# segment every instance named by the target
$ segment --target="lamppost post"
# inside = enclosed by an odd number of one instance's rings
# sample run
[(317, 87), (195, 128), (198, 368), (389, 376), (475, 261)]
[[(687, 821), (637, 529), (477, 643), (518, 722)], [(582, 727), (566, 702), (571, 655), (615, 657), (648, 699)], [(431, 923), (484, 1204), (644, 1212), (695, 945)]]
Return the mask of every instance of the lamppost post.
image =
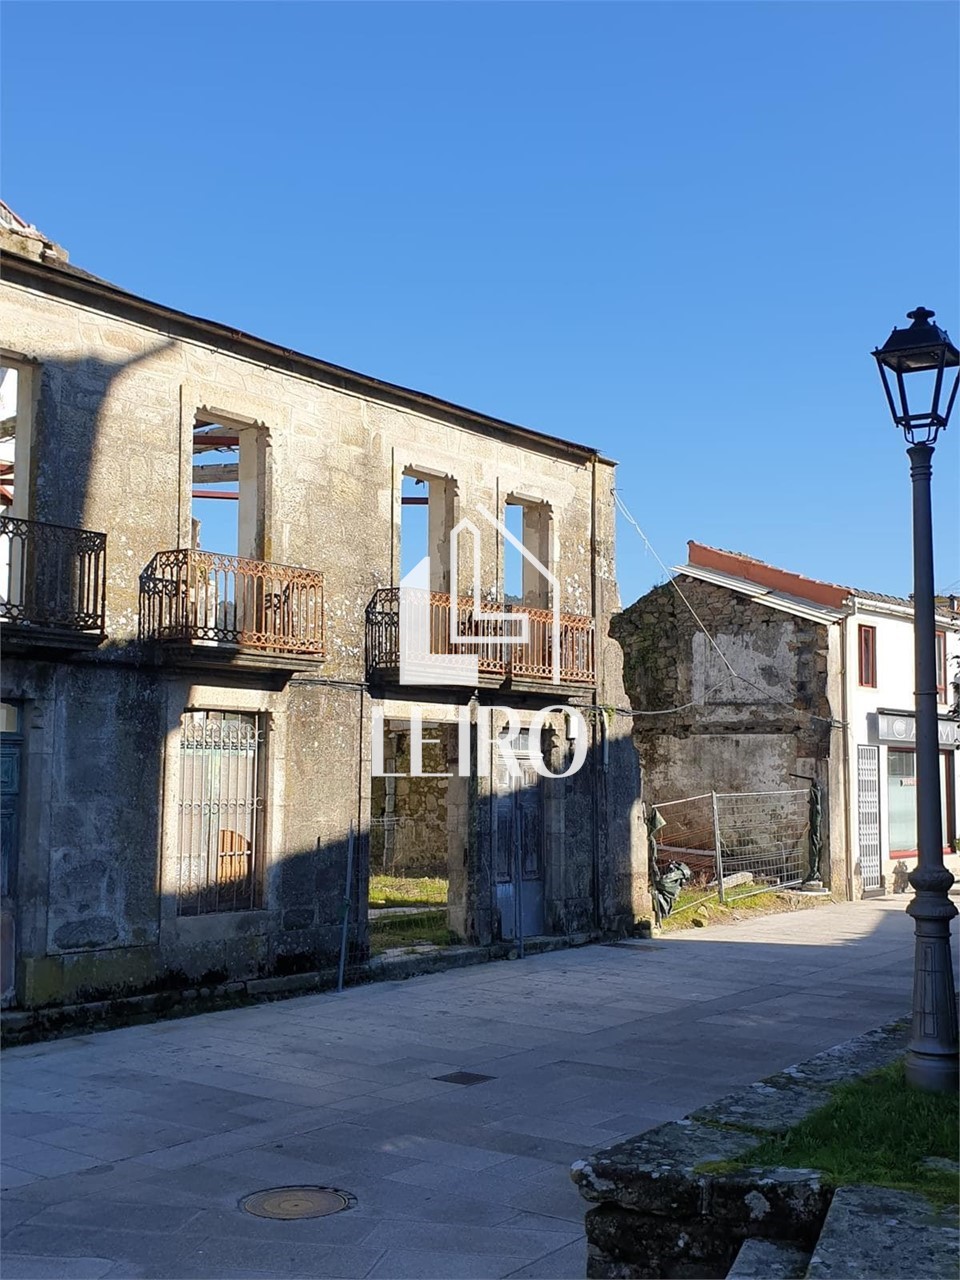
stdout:
[(915, 686), (918, 865), (908, 878), (916, 894), (906, 909), (915, 921), (915, 958), (912, 1032), (906, 1064), (908, 1081), (933, 1092), (958, 1088), (958, 1030), (951, 943), (951, 919), (959, 913), (948, 895), (954, 878), (943, 862), (937, 693), (931, 492), (933, 445), (919, 442), (907, 450), (911, 465), (913, 504)]
[[(908, 329), (894, 329), (884, 347), (874, 351), (895, 425), (903, 429), (909, 444), (913, 503), (915, 690), (918, 865), (908, 878), (916, 894), (906, 909), (915, 922), (915, 956), (912, 1029), (906, 1062), (907, 1081), (926, 1091), (955, 1091), (958, 1084), (958, 1020), (952, 958), (950, 921), (959, 913), (948, 894), (955, 878), (944, 865), (941, 821), (931, 489), (933, 451), (938, 432), (946, 428), (960, 381), (960, 353), (943, 330), (930, 323), (934, 313), (919, 307), (907, 316), (914, 322)], [(921, 373), (933, 378), (931, 408), (911, 412), (904, 377)], [(946, 368), (958, 368), (946, 407), (941, 412), (940, 401)], [(888, 375), (896, 377), (896, 400)]]

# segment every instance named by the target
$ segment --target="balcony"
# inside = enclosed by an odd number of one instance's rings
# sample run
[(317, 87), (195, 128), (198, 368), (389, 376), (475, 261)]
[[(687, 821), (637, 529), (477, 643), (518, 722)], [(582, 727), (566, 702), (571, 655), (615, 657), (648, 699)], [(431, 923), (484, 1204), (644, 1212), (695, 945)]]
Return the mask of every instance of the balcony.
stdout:
[[(461, 598), (453, 604), (448, 594), (422, 592), (428, 608), (415, 627), (408, 655), (414, 663), (431, 655), (476, 655), (480, 685), (492, 688), (508, 683), (514, 687), (536, 690), (553, 683), (553, 616), (550, 610), (507, 606), (485, 602), (485, 612), (526, 614), (529, 620), (527, 644), (512, 644), (505, 638), (514, 630), (509, 623), (476, 619), (473, 599)], [(366, 643), (368, 674), (388, 684), (399, 680), (400, 650), (400, 588), (378, 589), (366, 610)], [(559, 620), (559, 683), (586, 686), (595, 685), (594, 626), (591, 617), (561, 613)], [(451, 609), (456, 609), (456, 634), (477, 637), (472, 644), (451, 641)]]
[(95, 647), (105, 638), (106, 534), (9, 516), (0, 516), (0, 621), (3, 625), (3, 644), (8, 651), (36, 651), (40, 649), (81, 649)]
[(189, 549), (158, 552), (140, 575), (140, 640), (158, 644), (174, 662), (189, 659), (205, 666), (283, 667), (292, 670), (324, 659), (323, 574), (317, 571)]

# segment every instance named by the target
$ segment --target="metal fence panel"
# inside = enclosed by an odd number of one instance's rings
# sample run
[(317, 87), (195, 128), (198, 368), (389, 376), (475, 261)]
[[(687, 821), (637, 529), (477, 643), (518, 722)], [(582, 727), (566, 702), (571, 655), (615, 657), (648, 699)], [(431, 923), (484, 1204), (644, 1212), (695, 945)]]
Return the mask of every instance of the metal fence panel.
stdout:
[(773, 889), (799, 886), (809, 869), (809, 790), (800, 789), (746, 793), (707, 793), (654, 805), (664, 824), (656, 832), (657, 866), (663, 873), (671, 862), (686, 864), (692, 872), (686, 896), (695, 896), (681, 908), (685, 910), (713, 896), (727, 902), (727, 890), (735, 886), (738, 898)]
[(745, 873), (751, 875), (758, 891), (768, 888), (798, 886), (809, 867), (809, 790), (717, 794), (718, 828), (724, 880)]
[(657, 833), (657, 861), (661, 871), (671, 862), (685, 863), (691, 870), (691, 888), (702, 888), (717, 881), (717, 854), (713, 794), (707, 794), (656, 804), (656, 809), (664, 823)]

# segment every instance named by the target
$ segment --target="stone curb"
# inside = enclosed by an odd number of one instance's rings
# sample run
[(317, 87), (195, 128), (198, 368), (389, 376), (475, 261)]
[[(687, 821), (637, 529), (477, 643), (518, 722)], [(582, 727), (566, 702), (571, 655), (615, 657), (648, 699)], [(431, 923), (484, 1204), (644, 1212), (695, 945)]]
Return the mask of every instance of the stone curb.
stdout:
[[(332, 967), (303, 973), (234, 981), (202, 987), (182, 988), (109, 999), (26, 1010), (5, 1010), (0, 1016), (2, 1048), (165, 1018), (179, 1017), (311, 993), (330, 992), (336, 988), (337, 970)], [(401, 980), (492, 961), (516, 959), (517, 953), (513, 943), (476, 947), (461, 946), (439, 949), (435, 952), (373, 959), (367, 962), (346, 989), (371, 982)], [(525, 940), (525, 953), (531, 955), (586, 945), (603, 940), (605, 935), (583, 933)]]
[(675, 1275), (726, 1275), (744, 1239), (757, 1238), (785, 1242), (810, 1252), (816, 1242), (833, 1194), (815, 1170), (746, 1168), (713, 1172), (709, 1166), (738, 1160), (766, 1136), (784, 1133), (827, 1102), (832, 1086), (876, 1069), (898, 1058), (905, 1050), (909, 1027), (906, 1019), (860, 1036), (726, 1096), (678, 1121), (670, 1122), (575, 1162), (570, 1173), (582, 1196), (593, 1206), (586, 1213), (589, 1278), (660, 1277)]

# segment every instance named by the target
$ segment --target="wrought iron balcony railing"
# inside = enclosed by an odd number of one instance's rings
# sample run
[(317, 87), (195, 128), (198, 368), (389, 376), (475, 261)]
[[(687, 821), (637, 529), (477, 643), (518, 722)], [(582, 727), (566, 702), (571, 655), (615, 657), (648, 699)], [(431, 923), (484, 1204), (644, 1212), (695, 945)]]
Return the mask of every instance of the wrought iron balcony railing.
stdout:
[[(418, 619), (405, 643), (407, 656), (415, 662), (433, 655), (476, 655), (479, 673), (493, 682), (509, 678), (549, 683), (553, 679), (554, 632), (552, 611), (484, 602), (484, 612), (507, 613), (526, 614), (528, 620), (527, 643), (513, 644), (507, 638), (518, 629), (509, 622), (476, 620), (473, 600), (464, 597), (453, 603), (446, 593), (422, 592), (428, 610), (416, 610)], [(370, 673), (398, 671), (400, 662), (400, 588), (387, 588), (376, 591), (366, 611), (367, 666)], [(559, 679), (566, 683), (591, 684), (595, 683), (594, 628), (591, 617), (561, 613), (559, 619)], [(472, 642), (459, 643), (451, 639), (451, 611), (455, 607), (456, 635), (472, 638)]]
[(157, 553), (140, 575), (140, 636), (142, 640), (244, 648), (286, 654), (304, 654), (315, 658), (324, 656), (324, 619), (323, 576), (321, 572), (197, 550), (182, 549)]
[(94, 638), (103, 637), (105, 625), (106, 534), (4, 515), (0, 517), (0, 622), (15, 624), (25, 633), (32, 627), (45, 631), (66, 631)]
[[(559, 675), (561, 682), (595, 683), (593, 618), (561, 613), (559, 617)], [(510, 646), (508, 650), (511, 672), (515, 678), (551, 680), (553, 675), (553, 616), (550, 610), (524, 609), (529, 619), (528, 644), (521, 646)]]

